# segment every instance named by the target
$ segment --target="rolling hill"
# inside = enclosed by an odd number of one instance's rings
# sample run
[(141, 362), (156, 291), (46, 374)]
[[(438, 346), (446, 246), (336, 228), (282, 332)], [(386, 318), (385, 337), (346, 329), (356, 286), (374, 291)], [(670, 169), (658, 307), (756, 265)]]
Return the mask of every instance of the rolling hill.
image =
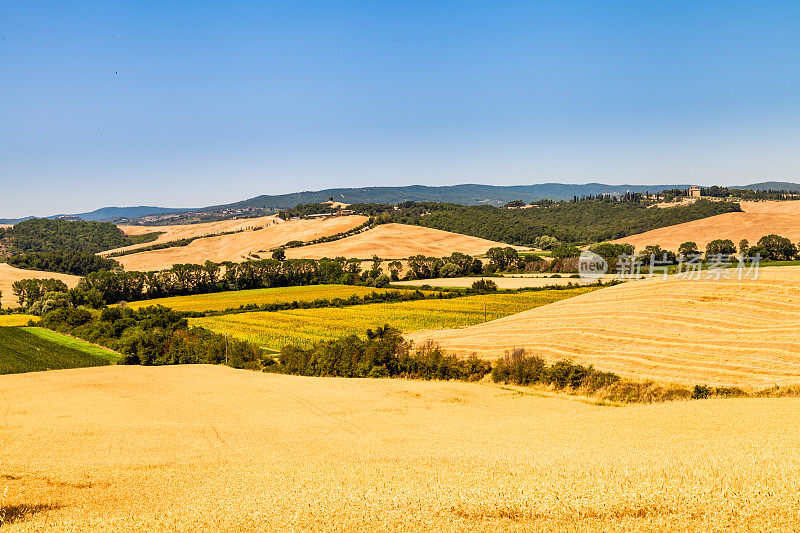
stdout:
[(303, 258), (318, 259), (324, 257), (342, 257), (368, 259), (375, 255), (385, 259), (398, 259), (420, 254), (439, 257), (447, 256), (456, 251), (472, 255), (482, 255), (491, 247), (507, 245), (498, 242), (425, 227), (402, 224), (389, 223), (379, 225), (374, 228), (343, 239), (303, 247), (286, 249), (287, 258)]
[[(127, 270), (148, 271), (166, 269), (175, 264), (191, 263), (200, 264), (210, 261), (217, 262), (230, 261), (237, 262), (242, 261), (254, 254), (264, 258), (270, 257), (270, 250), (293, 240), (306, 241), (347, 231), (365, 222), (368, 218), (360, 216), (347, 216), (321, 220), (298, 220), (272, 224), (258, 229), (211, 237), (199, 238), (184, 246), (139, 252), (114, 258)], [(246, 219), (226, 222), (248, 225), (255, 219)], [(273, 223), (272, 217), (266, 217)]]
[(447, 351), (465, 355), (473, 353), (494, 359), (514, 347), (524, 347), (550, 361), (566, 358), (640, 380), (649, 379), (693, 385), (700, 383), (749, 387), (800, 384), (800, 296), (797, 289), (800, 284), (800, 267), (773, 267), (761, 269), (759, 280), (681, 280), (674, 278), (629, 282), (486, 323), (461, 329), (415, 332), (407, 336), (418, 343), (430, 339), (440, 343)]
[(743, 212), (726, 213), (695, 221), (665, 227), (619, 239), (613, 242), (633, 244), (638, 250), (655, 243), (666, 249), (676, 251), (681, 243), (688, 241), (695, 241), (702, 250), (709, 241), (716, 239), (731, 239), (737, 246), (741, 239), (747, 239), (752, 246), (763, 236), (773, 233), (786, 237), (796, 243), (800, 240), (800, 201), (788, 201), (784, 202), (740, 202)]
[(482, 531), (730, 531), (779, 531), (800, 520), (796, 475), (798, 461), (796, 424), (800, 401), (794, 398), (712, 400), (609, 408), (567, 399), (537, 396), (518, 388), (479, 384), (378, 379), (305, 378), (200, 365), (159, 367), (112, 366), (0, 377), (0, 405), (5, 431), (0, 432), (4, 522), (9, 531), (85, 531), (122, 533), (145, 531), (330, 531), (334, 532), (411, 531), (477, 532)]

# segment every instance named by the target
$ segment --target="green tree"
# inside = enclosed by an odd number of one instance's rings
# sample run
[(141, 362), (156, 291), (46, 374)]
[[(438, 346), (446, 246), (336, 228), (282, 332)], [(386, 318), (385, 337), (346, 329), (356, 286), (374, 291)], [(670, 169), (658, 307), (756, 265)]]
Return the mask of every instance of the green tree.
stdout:
[(765, 249), (766, 253), (765, 258), (772, 260), (790, 260), (795, 258), (798, 253), (797, 247), (787, 238), (774, 234), (770, 234), (759, 239), (757, 245)]
[(283, 261), (286, 257), (285, 250), (282, 248), (277, 248), (279, 249), (275, 249), (272, 253), (272, 259), (274, 260)]
[(699, 256), (700, 252), (697, 243), (692, 241), (688, 241), (681, 244), (678, 249), (678, 254), (683, 256), (687, 258), (691, 258)]
[(745, 255), (748, 249), (749, 245), (749, 243), (747, 239), (742, 239), (739, 243), (738, 249), (740, 254)]
[(732, 255), (736, 253), (736, 248), (732, 240), (728, 239), (717, 239), (707, 243), (705, 254), (707, 260), (716, 258), (720, 258), (723, 260), (728, 260)]

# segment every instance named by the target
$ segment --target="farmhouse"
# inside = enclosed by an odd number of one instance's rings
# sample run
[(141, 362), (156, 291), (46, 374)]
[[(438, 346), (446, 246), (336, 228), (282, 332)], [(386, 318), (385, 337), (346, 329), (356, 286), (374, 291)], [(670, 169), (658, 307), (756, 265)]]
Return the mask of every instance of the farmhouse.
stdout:
[(701, 196), (701, 190), (699, 186), (691, 186), (689, 189), (689, 197), (693, 197), (700, 198)]

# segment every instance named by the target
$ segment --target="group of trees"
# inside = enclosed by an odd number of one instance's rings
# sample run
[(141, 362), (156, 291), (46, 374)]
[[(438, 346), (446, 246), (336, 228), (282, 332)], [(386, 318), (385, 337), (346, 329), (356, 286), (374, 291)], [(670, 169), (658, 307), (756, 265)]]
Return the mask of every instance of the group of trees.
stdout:
[(93, 313), (83, 308), (62, 307), (50, 311), (42, 316), (41, 325), (49, 329), (79, 337), (90, 342), (105, 346), (122, 354), (121, 364), (159, 365), (197, 363), (216, 364), (224, 363), (237, 368), (260, 369), (264, 353), (259, 347), (251, 343), (217, 334), (201, 328), (189, 328), (187, 321), (182, 314), (163, 307), (150, 307), (135, 311), (125, 307), (106, 307), (99, 313)]
[(5, 261), (14, 266), (21, 268), (81, 275), (104, 269), (120, 269), (119, 264), (112, 260), (95, 256), (97, 252), (128, 245), (133, 243), (118, 227), (111, 223), (88, 221), (73, 221), (42, 219), (29, 219), (9, 228), (0, 228), (0, 249), (5, 257)]
[(415, 349), (405, 341), (399, 331), (388, 326), (366, 331), (366, 339), (353, 335), (318, 343), (310, 348), (303, 348), (293, 345), (284, 346), (274, 362), (266, 366), (267, 370), (274, 372), (312, 376), (355, 377), (403, 377), (421, 379), (429, 379), (477, 381), (490, 372), (491, 364), (474, 356), (465, 359), (446, 354), (435, 344), (427, 343)]
[(6, 260), (8, 264), (23, 269), (62, 273), (83, 276), (91, 272), (102, 270), (121, 270), (121, 265), (115, 260), (98, 256), (94, 254), (74, 251), (66, 250), (62, 251), (32, 252), (9, 256)]
[(525, 349), (517, 348), (495, 361), (491, 371), (492, 381), (522, 385), (544, 384), (552, 386), (557, 389), (571, 388), (576, 389), (584, 389), (591, 393), (608, 386), (619, 381), (620, 377), (614, 373), (597, 371), (591, 366), (585, 366), (565, 360), (548, 365), (542, 358), (528, 353)]
[(131, 242), (117, 226), (111, 223), (88, 221), (73, 221), (42, 219), (31, 219), (20, 222), (9, 228), (0, 228), (0, 239), (4, 244), (9, 252), (13, 254), (35, 252), (71, 251), (93, 254), (102, 251), (131, 244)]

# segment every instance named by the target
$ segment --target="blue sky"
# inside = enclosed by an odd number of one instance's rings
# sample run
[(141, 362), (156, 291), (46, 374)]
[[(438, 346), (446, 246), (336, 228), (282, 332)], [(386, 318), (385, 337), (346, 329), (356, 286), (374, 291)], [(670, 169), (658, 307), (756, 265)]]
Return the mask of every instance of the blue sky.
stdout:
[(203, 206), (267, 194), (340, 186), (477, 183), (524, 184), (552, 181), (568, 182), (741, 184), (767, 180), (800, 180), (800, 2), (595, 2), (179, 2), (45, 2), (0, 0), (0, 217), (77, 212), (108, 205)]

